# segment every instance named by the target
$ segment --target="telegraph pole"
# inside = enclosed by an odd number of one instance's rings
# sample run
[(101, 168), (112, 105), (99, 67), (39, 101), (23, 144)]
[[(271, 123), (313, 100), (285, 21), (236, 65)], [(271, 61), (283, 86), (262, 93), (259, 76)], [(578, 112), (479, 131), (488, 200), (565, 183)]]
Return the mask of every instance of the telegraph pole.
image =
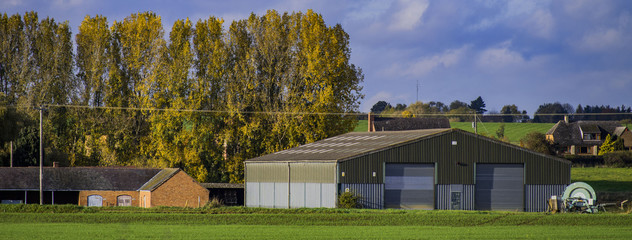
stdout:
[(40, 130), (40, 149), (39, 170), (39, 189), (40, 205), (43, 205), (43, 154), (43, 128), (42, 124), (43, 114), (43, 110), (45, 110), (41, 104), (39, 108), (38, 107), (40, 118), (40, 126), (39, 124)]

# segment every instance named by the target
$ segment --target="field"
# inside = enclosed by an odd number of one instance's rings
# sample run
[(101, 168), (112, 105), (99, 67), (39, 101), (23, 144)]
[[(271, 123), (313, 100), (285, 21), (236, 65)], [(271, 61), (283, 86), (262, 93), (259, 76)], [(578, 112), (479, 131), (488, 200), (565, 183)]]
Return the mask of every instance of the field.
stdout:
[[(555, 124), (551, 123), (504, 123), (486, 122), (484, 123), (478, 123), (478, 132), (485, 135), (490, 136), (495, 136), (497, 130), (501, 124), (505, 124), (505, 134), (509, 139), (510, 143), (519, 144), (520, 139), (530, 132), (536, 131), (537, 132), (545, 133)], [(450, 124), (452, 128), (456, 128), (471, 132), (474, 132), (471, 122), (451, 122)], [(368, 128), (367, 120), (359, 120), (358, 124), (354, 130), (354, 132), (366, 132)]]
[(632, 168), (607, 168), (591, 167), (589, 168), (571, 168), (571, 178), (572, 182), (586, 182), (598, 192), (632, 192)]
[(167, 239), (291, 239), (372, 239), (378, 238), (399, 239), (513, 239), (517, 238), (588, 239), (632, 239), (632, 214), (603, 213), (591, 215), (585, 214), (558, 214), (502, 212), (465, 211), (358, 210), (326, 209), (248, 209), (240, 207), (209, 209), (181, 209), (175, 208), (146, 210), (137, 208), (105, 208), (97, 210), (77, 206), (67, 207), (77, 211), (70, 213), (57, 212), (56, 208), (49, 206), (39, 211), (35, 205), (28, 213), (13, 209), (0, 208), (0, 239), (83, 239), (87, 238), (110, 239), (162, 238)]

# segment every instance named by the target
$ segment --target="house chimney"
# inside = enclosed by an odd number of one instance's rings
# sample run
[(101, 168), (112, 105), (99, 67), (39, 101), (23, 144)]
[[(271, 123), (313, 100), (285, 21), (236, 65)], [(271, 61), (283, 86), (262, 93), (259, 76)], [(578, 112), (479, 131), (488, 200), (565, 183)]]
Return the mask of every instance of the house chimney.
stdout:
[(564, 115), (564, 121), (567, 125), (569, 122), (569, 116), (568, 115)]
[(59, 167), (59, 162), (53, 162), (53, 167), (55, 168)]
[(375, 132), (374, 126), (373, 125), (374, 117), (369, 111), (368, 116), (368, 132)]

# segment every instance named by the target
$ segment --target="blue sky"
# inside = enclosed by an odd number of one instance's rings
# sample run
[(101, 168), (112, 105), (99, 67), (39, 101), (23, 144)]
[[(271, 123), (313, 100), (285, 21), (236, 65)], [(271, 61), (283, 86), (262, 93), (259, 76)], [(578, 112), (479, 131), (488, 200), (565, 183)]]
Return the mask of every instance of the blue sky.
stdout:
[(394, 103), (412, 103), (417, 99), (416, 85), (419, 80), (419, 101), (440, 101), (448, 104), (454, 100), (469, 102), (482, 95), (488, 110), (499, 110), (506, 104), (515, 104), (532, 115), (540, 104), (558, 101), (578, 105), (632, 105), (632, 0), (557, 0), (553, 1), (493, 0), (389, 0), (355, 1), (320, 0), (307, 1), (291, 0), (174, 1), (94, 0), (55, 0), (45, 1), (23, 0), (0, 0), (0, 11), (9, 14), (22, 13), (32, 10), (38, 12), (41, 18), (48, 16), (60, 21), (69, 21), (75, 35), (78, 26), (86, 15), (102, 14), (111, 21), (119, 21), (134, 12), (151, 11), (161, 15), (167, 33), (175, 20), (187, 17), (194, 21), (212, 16), (224, 18), (228, 25), (232, 20), (246, 18), (251, 12), (262, 14), (269, 9), (285, 12), (313, 10), (323, 15), (328, 26), (340, 23), (351, 38), (352, 63), (362, 68), (365, 75), (363, 92), (366, 96), (359, 110), (368, 111), (379, 99)]

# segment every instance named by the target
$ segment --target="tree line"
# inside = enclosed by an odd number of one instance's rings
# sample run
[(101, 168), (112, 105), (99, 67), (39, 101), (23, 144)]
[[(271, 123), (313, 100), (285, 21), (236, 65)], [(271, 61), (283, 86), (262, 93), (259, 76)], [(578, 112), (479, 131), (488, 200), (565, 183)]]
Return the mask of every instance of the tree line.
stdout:
[(235, 20), (225, 29), (223, 20), (212, 16), (194, 23), (187, 19), (177, 20), (166, 37), (160, 16), (150, 12), (135, 13), (120, 21), (109, 22), (106, 16), (86, 16), (75, 36), (76, 52), (68, 22), (57, 22), (51, 18), (39, 19), (36, 12), (0, 16), (0, 123), (2, 128), (0, 157), (4, 166), (8, 166), (8, 141), (14, 141), (13, 158), (16, 166), (36, 165), (39, 153), (38, 113), (33, 106), (44, 106), (45, 162), (57, 161), (68, 166), (118, 166), (179, 167), (201, 182), (243, 182), (243, 160), (348, 132), (355, 127), (356, 119), (351, 113), (358, 111), (363, 75), (361, 69), (350, 63), (349, 36), (339, 24), (332, 26), (326, 25), (321, 15), (310, 10), (305, 13), (281, 13), (271, 10), (260, 16), (252, 14), (246, 19)]
[[(419, 101), (408, 105), (399, 103), (394, 107), (389, 103), (385, 101), (379, 101), (371, 107), (371, 112), (382, 116), (399, 117), (432, 117), (443, 116), (447, 117), (452, 121), (461, 122), (474, 121), (474, 115), (477, 115), (478, 121), (493, 122), (528, 122), (530, 118), (525, 110), (520, 111), (515, 104), (503, 106), (500, 113), (495, 112), (488, 115), (484, 115), (487, 111), (485, 102), (480, 96), (468, 103), (456, 100), (447, 105), (441, 102), (430, 101), (425, 103)], [(501, 117), (499, 114), (506, 115)]]
[(526, 110), (521, 110), (514, 104), (503, 106), (500, 112), (489, 112), (485, 109), (486, 105), (481, 96), (468, 103), (456, 100), (447, 105), (441, 102), (430, 101), (426, 103), (420, 102), (416, 102), (409, 105), (398, 103), (394, 107), (389, 103), (385, 101), (379, 101), (372, 106), (371, 111), (372, 113), (384, 116), (399, 117), (432, 117), (438, 115), (447, 117), (452, 121), (462, 122), (474, 120), (474, 114), (477, 114), (478, 121), (489, 122), (523, 122), (546, 123), (556, 123), (568, 115), (571, 121), (630, 121), (632, 118), (632, 107), (623, 105), (615, 107), (600, 105), (587, 105), (583, 107), (580, 103), (576, 108), (567, 103), (545, 103), (539, 106), (534, 115), (532, 120)]

